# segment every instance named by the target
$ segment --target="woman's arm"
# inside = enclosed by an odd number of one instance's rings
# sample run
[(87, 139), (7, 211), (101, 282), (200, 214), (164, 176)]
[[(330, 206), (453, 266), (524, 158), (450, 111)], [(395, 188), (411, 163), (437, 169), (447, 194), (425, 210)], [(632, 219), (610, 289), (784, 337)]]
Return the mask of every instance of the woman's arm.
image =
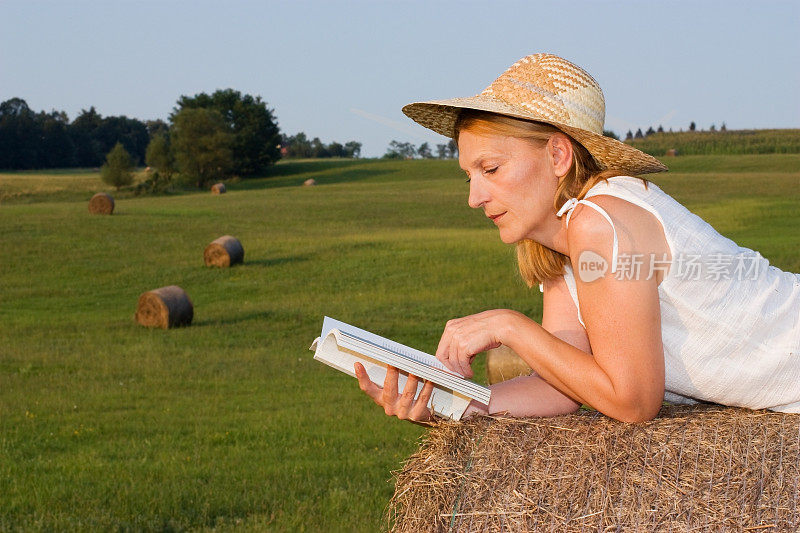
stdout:
[[(473, 356), (488, 347), (501, 343), (513, 349), (547, 382), (577, 402), (585, 403), (614, 418), (625, 421), (638, 421), (653, 418), (661, 406), (664, 388), (664, 363), (661, 339), (659, 297), (656, 278), (646, 279), (647, 271), (638, 279), (620, 279), (608, 269), (602, 277), (588, 283), (580, 279), (579, 259), (582, 252), (588, 250), (600, 255), (611, 265), (612, 227), (599, 213), (590, 208), (579, 206), (573, 215), (568, 232), (569, 249), (588, 337), (592, 350), (591, 354), (579, 349), (549, 332), (534, 321), (519, 313), (507, 310), (494, 310), (449, 321), (436, 354), (445, 364), (458, 371), (467, 370)], [(619, 234), (619, 254), (649, 254), (652, 249), (643, 229), (623, 215), (621, 220), (613, 217)]]
[[(492, 397), (489, 407), (473, 402), (464, 415), (506, 413), (512, 416), (522, 417), (553, 416), (575, 412), (581, 405), (551, 385), (534, 372), (528, 376), (523, 376), (491, 385)], [(591, 353), (591, 347), (585, 330), (578, 319), (577, 309), (563, 277), (555, 278), (544, 282), (542, 327), (556, 337), (586, 353)]]

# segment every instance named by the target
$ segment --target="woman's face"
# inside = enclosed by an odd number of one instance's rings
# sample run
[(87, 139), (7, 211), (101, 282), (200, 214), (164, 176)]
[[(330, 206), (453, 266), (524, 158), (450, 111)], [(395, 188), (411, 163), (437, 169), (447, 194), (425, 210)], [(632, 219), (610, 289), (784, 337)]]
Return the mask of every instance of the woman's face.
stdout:
[(511, 244), (527, 238), (540, 242), (546, 242), (545, 233), (559, 226), (552, 204), (558, 182), (553, 160), (549, 155), (550, 143), (540, 146), (524, 139), (496, 134), (478, 134), (465, 130), (460, 132), (458, 140), (460, 166), (467, 174), (470, 180), (469, 203), (470, 207), (483, 209), (485, 214), (497, 224), (502, 242)]

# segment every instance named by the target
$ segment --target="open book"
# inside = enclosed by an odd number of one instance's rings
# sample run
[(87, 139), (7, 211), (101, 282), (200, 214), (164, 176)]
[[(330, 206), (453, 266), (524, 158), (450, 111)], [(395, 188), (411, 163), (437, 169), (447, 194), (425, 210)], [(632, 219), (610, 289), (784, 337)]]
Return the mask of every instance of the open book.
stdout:
[[(490, 389), (465, 379), (462, 375), (449, 370), (433, 356), (331, 318), (325, 316), (321, 334), (312, 344), (310, 349), (315, 352), (315, 359), (354, 377), (354, 363), (359, 362), (363, 365), (371, 381), (383, 387), (388, 365), (399, 369), (398, 390), (403, 390), (408, 374), (433, 382), (434, 389), (428, 405), (435, 414), (455, 420), (459, 420), (472, 399), (488, 405), (491, 393)], [(419, 382), (416, 394), (418, 396), (423, 386), (423, 381)]]

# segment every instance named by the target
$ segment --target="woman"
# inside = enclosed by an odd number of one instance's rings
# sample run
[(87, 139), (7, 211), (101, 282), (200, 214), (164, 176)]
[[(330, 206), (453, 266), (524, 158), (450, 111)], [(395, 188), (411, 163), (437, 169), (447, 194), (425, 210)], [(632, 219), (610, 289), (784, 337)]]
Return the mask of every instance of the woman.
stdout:
[[(542, 325), (513, 310), (491, 310), (447, 322), (435, 356), (449, 368), (470, 377), (474, 355), (502, 344), (512, 348), (535, 371), (529, 376), (493, 385), (491, 405), (472, 403), (466, 414), (505, 412), (514, 416), (546, 416), (574, 412), (583, 402), (618, 420), (634, 422), (653, 419), (665, 399), (684, 402), (699, 401), (800, 413), (800, 275), (780, 271), (754, 251), (739, 247), (645, 179), (632, 176), (667, 170), (659, 161), (629, 146), (602, 135), (605, 106), (600, 86), (585, 71), (556, 55), (536, 54), (519, 60), (477, 97), (409, 104), (402, 111), (424, 126), (457, 140), (460, 165), (469, 178), (469, 205), (493, 220), (504, 243), (516, 243), (520, 272), (530, 287), (538, 283), (544, 300)], [(397, 390), (397, 370), (391, 369), (382, 388), (369, 381), (362, 366), (355, 367), (360, 387), (391, 415), (422, 422), (432, 417), (427, 405), (433, 386), (427, 382), (415, 402), (416, 378), (409, 379), (403, 392)]]

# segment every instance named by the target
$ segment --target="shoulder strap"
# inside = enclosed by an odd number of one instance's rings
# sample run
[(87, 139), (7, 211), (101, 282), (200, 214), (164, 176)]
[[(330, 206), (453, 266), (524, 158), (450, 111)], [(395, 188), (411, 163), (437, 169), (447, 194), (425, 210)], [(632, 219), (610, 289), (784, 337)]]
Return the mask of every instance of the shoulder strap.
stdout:
[(616, 230), (610, 217), (606, 211), (598, 205), (588, 200), (579, 200), (576, 198), (571, 198), (560, 208), (556, 215), (560, 217), (565, 213), (567, 214), (566, 223), (567, 228), (574, 208), (579, 204), (585, 204), (595, 209), (608, 221), (612, 228), (613, 234), (611, 269), (611, 273), (615, 273), (617, 268), (618, 248), (618, 239)]

